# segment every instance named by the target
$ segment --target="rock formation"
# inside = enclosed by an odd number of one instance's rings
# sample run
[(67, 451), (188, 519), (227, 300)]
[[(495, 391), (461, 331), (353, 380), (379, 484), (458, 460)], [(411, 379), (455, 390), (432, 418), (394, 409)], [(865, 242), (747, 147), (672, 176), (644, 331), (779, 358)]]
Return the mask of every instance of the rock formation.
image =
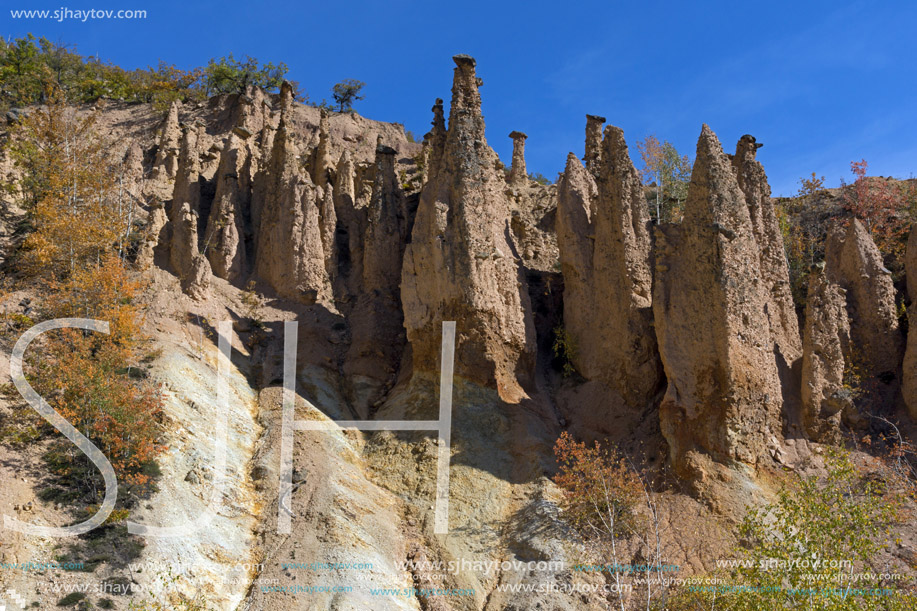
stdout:
[(908, 308), (908, 313), (909, 328), (907, 338), (907, 344), (902, 369), (902, 391), (905, 402), (911, 417), (917, 421), (917, 223), (911, 226), (906, 252), (905, 267), (907, 289), (911, 302)]
[(788, 268), (782, 235), (773, 203), (770, 197), (770, 189), (762, 164), (756, 160), (756, 150), (762, 146), (753, 136), (745, 135), (738, 142), (733, 162), (739, 186), (743, 193), (748, 206), (754, 235), (759, 251), (759, 266), (761, 278), (770, 297), (767, 306), (767, 311), (772, 338), (787, 367), (791, 366), (802, 354), (799, 326), (791, 291)]
[(437, 98), (432, 109), (434, 116), (432, 123), (432, 130), (425, 135), (425, 141), (429, 143), (429, 155), (425, 170), (428, 179), (438, 173), (445, 147), (447, 134), (446, 130), (444, 114), (443, 101), (441, 98)]
[(322, 189), (328, 184), (333, 182), (334, 162), (329, 153), (329, 137), (328, 114), (323, 107), (320, 111), (320, 119), (318, 137), (318, 144), (313, 150), (311, 162), (310, 161), (311, 173), (313, 182)]
[(401, 308), (400, 287), (403, 257), (408, 225), (403, 195), (395, 171), (395, 149), (381, 144), (376, 149), (375, 173), (363, 245), (362, 281), (358, 299), (351, 316), (353, 338), (344, 367), (345, 374), (353, 381), (358, 378), (366, 393), (355, 398), (355, 407), (360, 415), (366, 417), (370, 403), (377, 401), (394, 382), (406, 341)]
[(257, 197), (260, 201), (256, 243), (255, 264), (256, 273), (270, 284), (281, 296), (306, 303), (327, 300), (331, 295), (329, 279), (325, 264), (326, 258), (322, 245), (321, 206), (324, 194), (301, 169), (299, 154), (287, 127), (292, 100), (291, 93), (282, 91), (282, 107), (280, 124), (274, 137), (272, 154), (263, 171), (257, 191)]
[(220, 164), (216, 174), (216, 187), (214, 200), (210, 212), (205, 241), (205, 252), (211, 265), (214, 275), (232, 282), (242, 279), (246, 271), (246, 228), (245, 215), (250, 208), (251, 196), (251, 157), (241, 137), (233, 132), (221, 155)]
[(903, 351), (903, 340), (898, 323), (895, 301), (895, 291), (890, 272), (884, 266), (881, 254), (867, 230), (859, 220), (853, 219), (847, 227), (835, 226), (829, 232), (825, 248), (826, 273), (828, 280), (847, 290), (847, 308), (850, 321), (851, 353), (847, 355), (849, 364), (867, 378), (876, 378), (889, 387), (897, 388), (899, 378), (898, 373)]
[(622, 130), (608, 126), (595, 169), (598, 175), (597, 183), (573, 155), (568, 156), (567, 169), (559, 190), (558, 203), (558, 243), (564, 280), (564, 324), (576, 347), (573, 357), (575, 368), (588, 379), (598, 380), (617, 391), (627, 404), (636, 408), (644, 408), (657, 392), (661, 382), (661, 368), (653, 330), (651, 257), (652, 245), (648, 227), (649, 219), (641, 182), (628, 154)]
[(711, 459), (722, 464), (733, 460), (755, 465), (764, 455), (775, 434), (779, 435), (781, 392), (766, 309), (771, 297), (761, 276), (757, 245), (748, 206), (728, 159), (712, 131), (705, 125), (701, 131), (682, 225), (662, 225), (657, 232), (656, 257), (656, 280), (653, 302), (658, 342), (668, 384), (660, 409), (660, 426), (669, 445), (676, 472), (690, 480), (703, 480)]
[(564, 312), (566, 330), (589, 328), (593, 318), (591, 294), (593, 290), (592, 285), (593, 258), (595, 238), (592, 222), (597, 195), (597, 187), (591, 175), (573, 152), (568, 154), (565, 170), (558, 184), (558, 202), (556, 226), (561, 268), (565, 283), (564, 300), (571, 305)]
[(510, 185), (516, 186), (523, 185), (528, 179), (528, 174), (526, 168), (524, 152), (525, 142), (527, 135), (518, 131), (513, 131), (508, 135), (513, 141), (513, 146), (512, 163), (508, 181)]
[(599, 165), (601, 158), (602, 144), (602, 126), (606, 121), (605, 117), (591, 115), (587, 114), (586, 139), (584, 161), (587, 170), (594, 175), (597, 174)]
[(162, 126), (152, 172), (153, 178), (173, 180), (178, 170), (178, 159), (180, 152), (181, 131), (179, 123), (179, 116), (180, 102), (176, 100), (172, 102)]
[(159, 202), (154, 202), (149, 210), (146, 225), (143, 232), (143, 236), (137, 251), (136, 262), (138, 269), (142, 270), (146, 270), (154, 263), (156, 246), (163, 242), (163, 234), (168, 222), (168, 216), (163, 205)]
[(844, 388), (845, 356), (850, 346), (850, 329), (847, 316), (845, 290), (828, 281), (822, 264), (810, 271), (803, 342), (802, 381), (803, 424), (810, 439), (826, 443), (839, 442), (839, 426), (842, 412), (852, 406), (850, 391)]
[(456, 375), (498, 388), (506, 399), (513, 400), (521, 396), (517, 381), (528, 382), (534, 367), (534, 331), (526, 286), (508, 234), (509, 204), (496, 153), (487, 145), (474, 58), (457, 54), (449, 123), (441, 161), (422, 191), (411, 241), (404, 254), (401, 294), (408, 340), (412, 347), (414, 371), (438, 372), (442, 321), (457, 321)]
[(233, 133), (243, 140), (247, 140), (257, 134), (261, 133), (269, 120), (269, 110), (266, 104), (264, 94), (259, 87), (249, 85), (243, 94), (238, 95), (232, 110)]
[(198, 146), (204, 127), (186, 127), (183, 133), (181, 143), (170, 215), (171, 233), (169, 251), (170, 264), (179, 278), (183, 291), (195, 298), (201, 298), (209, 283), (210, 269), (209, 263), (199, 250), (199, 214), (201, 202), (200, 177), (201, 169)]
[(196, 299), (200, 299), (204, 297), (210, 281), (211, 271), (209, 263), (205, 256), (199, 252), (197, 230), (199, 220), (197, 214), (188, 203), (183, 203), (173, 224), (172, 252), (183, 252), (180, 267), (176, 268), (183, 292)]

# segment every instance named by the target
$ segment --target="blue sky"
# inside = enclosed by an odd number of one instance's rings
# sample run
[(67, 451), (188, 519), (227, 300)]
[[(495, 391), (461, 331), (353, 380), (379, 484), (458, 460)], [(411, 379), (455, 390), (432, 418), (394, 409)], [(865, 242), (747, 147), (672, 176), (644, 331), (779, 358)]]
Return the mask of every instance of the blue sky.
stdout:
[[(449, 100), (454, 53), (468, 53), (477, 58), (489, 142), (508, 163), (511, 151), (510, 130), (525, 131), (528, 168), (554, 179), (570, 150), (582, 155), (586, 113), (599, 114), (623, 129), (636, 159), (636, 140), (652, 132), (692, 156), (702, 122), (708, 123), (730, 152), (741, 135), (750, 132), (766, 145), (759, 153), (776, 195), (793, 194), (799, 177), (816, 172), (833, 185), (848, 177), (850, 160), (868, 159), (871, 175), (917, 176), (917, 2), (630, 2), (419, 2), (404, 0), (332, 2), (204, 2), (64, 0), (54, 3), (7, 0), (1, 14), (3, 36), (20, 36), (28, 32), (77, 45), (77, 50), (129, 68), (156, 64), (159, 59), (184, 67), (206, 64), (208, 59), (231, 53), (289, 64), (290, 74), (313, 99), (330, 98), (330, 86), (346, 77), (366, 81), (366, 99), (357, 105), (358, 112), (370, 118), (400, 122), (419, 136), (428, 130), (434, 98)], [(12, 19), (7, 8), (146, 9), (145, 20), (90, 20), (86, 22)]]

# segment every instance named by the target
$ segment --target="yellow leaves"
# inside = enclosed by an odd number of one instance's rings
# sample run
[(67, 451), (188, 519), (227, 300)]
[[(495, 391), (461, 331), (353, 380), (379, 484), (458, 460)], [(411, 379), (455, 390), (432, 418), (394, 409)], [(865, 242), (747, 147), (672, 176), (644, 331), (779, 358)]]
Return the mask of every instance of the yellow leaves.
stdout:
[(117, 173), (116, 165), (109, 155), (110, 145), (94, 133), (95, 116), (79, 117), (74, 109), (65, 107), (58, 99), (53, 98), (47, 107), (35, 110), (22, 124), (16, 134), (17, 143), (14, 147), (14, 157), (25, 170), (22, 188), (35, 201), (27, 202), (34, 231), (25, 240), (21, 260), (22, 269), (34, 277), (57, 278), (74, 271), (80, 263), (99, 258), (117, 247), (122, 234), (129, 230), (126, 221), (133, 202), (125, 202), (116, 186)]

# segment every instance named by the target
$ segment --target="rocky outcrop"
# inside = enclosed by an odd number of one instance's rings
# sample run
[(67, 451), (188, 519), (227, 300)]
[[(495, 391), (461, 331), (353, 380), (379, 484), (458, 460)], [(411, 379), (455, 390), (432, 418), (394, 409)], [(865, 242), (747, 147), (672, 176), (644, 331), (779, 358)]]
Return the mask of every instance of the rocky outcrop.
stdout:
[(312, 180), (318, 186), (323, 189), (328, 184), (334, 182), (334, 161), (331, 157), (329, 151), (329, 138), (328, 113), (323, 107), (320, 111), (320, 117), (318, 137), (318, 143), (313, 151), (310, 163)]
[(365, 291), (380, 291), (390, 293), (397, 290), (401, 279), (401, 263), (406, 235), (407, 222), (404, 198), (395, 171), (395, 150), (385, 145), (378, 145), (376, 154), (375, 171), (367, 228), (364, 240), (363, 265), (363, 286)]
[(172, 253), (178, 252), (182, 253), (179, 263), (180, 267), (176, 268), (183, 292), (195, 299), (201, 299), (205, 297), (210, 282), (211, 270), (208, 260), (198, 249), (197, 230), (199, 220), (197, 214), (188, 203), (183, 203), (173, 226)]
[(701, 481), (713, 462), (739, 461), (753, 465), (766, 456), (767, 445), (780, 430), (781, 391), (766, 308), (771, 296), (761, 278), (758, 250), (749, 210), (729, 161), (714, 133), (705, 125), (698, 141), (697, 151), (682, 224), (659, 226), (656, 248), (656, 280), (653, 304), (659, 347), (669, 385), (659, 409), (661, 430), (670, 447), (672, 461), (677, 473), (690, 480)]
[(744, 135), (738, 142), (733, 162), (739, 186), (743, 193), (749, 210), (754, 236), (758, 246), (761, 278), (769, 295), (767, 310), (771, 334), (776, 349), (788, 368), (802, 355), (799, 326), (791, 291), (787, 261), (781, 232), (773, 203), (770, 196), (770, 189), (762, 164), (756, 160), (756, 151), (762, 146), (752, 135)]
[(597, 175), (602, 153), (602, 126), (607, 121), (605, 117), (587, 114), (584, 162), (587, 170), (594, 175)]
[(261, 177), (257, 195), (260, 201), (256, 243), (255, 266), (256, 273), (270, 284), (280, 296), (306, 303), (328, 300), (332, 294), (326, 266), (326, 256), (322, 244), (321, 208), (324, 192), (312, 183), (307, 173), (302, 171), (298, 152), (287, 126), (292, 99), (288, 92), (282, 99), (283, 108), (280, 123), (273, 141), (273, 150)]
[(443, 99), (437, 98), (432, 109), (434, 116), (432, 123), (432, 130), (425, 135), (425, 141), (429, 143), (429, 149), (428, 160), (425, 167), (425, 173), (428, 180), (432, 177), (438, 174), (446, 144), (447, 133), (445, 123)]
[(845, 290), (827, 280), (824, 271), (824, 263), (812, 270), (809, 277), (803, 344), (802, 371), (802, 421), (809, 439), (825, 443), (837, 443), (840, 438), (839, 426), (843, 411), (852, 407), (852, 398), (849, 390), (844, 387), (845, 355), (850, 350), (850, 329), (847, 316)]
[(911, 301), (907, 312), (909, 322), (906, 349), (902, 369), (902, 391), (904, 400), (911, 417), (917, 421), (917, 224), (913, 224), (910, 230), (905, 259), (905, 269), (908, 293)]
[(847, 309), (850, 321), (851, 351), (847, 356), (848, 363), (865, 379), (877, 379), (888, 390), (898, 387), (899, 371), (903, 350), (903, 343), (896, 312), (895, 291), (890, 272), (884, 266), (881, 254), (865, 226), (856, 218), (845, 227), (835, 226), (829, 232), (825, 248), (826, 273), (828, 280), (844, 288), (847, 293)]
[(528, 179), (528, 174), (526, 168), (524, 152), (525, 142), (527, 135), (518, 131), (513, 131), (508, 135), (513, 141), (513, 146), (512, 163), (508, 181), (510, 185), (515, 186), (523, 185)]
[(214, 275), (232, 282), (242, 279), (246, 272), (246, 227), (245, 216), (250, 209), (251, 195), (251, 165), (252, 159), (241, 137), (233, 131), (221, 155), (220, 164), (215, 177), (216, 181), (215, 197), (211, 207), (205, 241), (205, 252), (212, 268)]
[(350, 316), (352, 341), (344, 366), (345, 373), (352, 382), (357, 380), (354, 407), (362, 417), (366, 417), (370, 406), (381, 398), (394, 383), (406, 341), (401, 308), (400, 288), (403, 256), (408, 226), (404, 197), (395, 172), (395, 149), (380, 144), (376, 150), (375, 172), (362, 253), (362, 280), (357, 302)]
[(169, 248), (169, 260), (172, 268), (179, 278), (183, 291), (195, 298), (202, 298), (209, 283), (210, 265), (199, 250), (199, 217), (201, 202), (201, 190), (200, 186), (201, 168), (198, 146), (201, 139), (203, 126), (185, 128), (182, 137), (170, 214), (171, 234)]
[(146, 224), (136, 257), (136, 264), (139, 270), (145, 270), (154, 264), (155, 257), (155, 249), (163, 240), (163, 234), (168, 222), (168, 215), (163, 205), (159, 202), (154, 202), (149, 210)]
[(595, 238), (592, 222), (596, 200), (598, 196), (596, 184), (591, 175), (573, 152), (568, 154), (565, 170), (558, 184), (558, 203), (556, 224), (561, 270), (565, 281), (564, 298), (572, 306), (565, 310), (565, 324), (568, 331), (573, 328), (585, 328), (592, 318), (591, 307), (585, 310), (572, 305), (591, 305), (593, 258)]
[(232, 132), (242, 140), (247, 140), (261, 133), (270, 121), (270, 109), (266, 102), (264, 94), (259, 87), (249, 85), (244, 92), (236, 97), (232, 110)]
[(152, 171), (153, 178), (172, 180), (176, 177), (179, 165), (180, 143), (182, 135), (179, 123), (179, 117), (180, 101), (172, 101), (167, 115), (161, 127), (157, 149)]
[(457, 321), (456, 375), (498, 388), (506, 399), (515, 400), (522, 395), (517, 381), (529, 382), (534, 366), (534, 331), (525, 280), (516, 259), (507, 224), (511, 212), (497, 155), (487, 144), (474, 58), (457, 54), (449, 122), (441, 163), (422, 190), (411, 242), (405, 250), (401, 292), (407, 337), (412, 347), (414, 371), (438, 372), (442, 321)]
[(576, 347), (572, 357), (574, 366), (587, 379), (600, 381), (615, 390), (627, 404), (635, 408), (644, 408), (658, 391), (661, 383), (661, 368), (653, 330), (651, 257), (652, 245), (648, 224), (649, 219), (640, 178), (630, 159), (622, 130), (608, 126), (596, 167), (598, 183), (572, 154), (568, 156), (567, 168), (559, 190), (558, 205), (558, 243), (564, 280), (564, 327)]

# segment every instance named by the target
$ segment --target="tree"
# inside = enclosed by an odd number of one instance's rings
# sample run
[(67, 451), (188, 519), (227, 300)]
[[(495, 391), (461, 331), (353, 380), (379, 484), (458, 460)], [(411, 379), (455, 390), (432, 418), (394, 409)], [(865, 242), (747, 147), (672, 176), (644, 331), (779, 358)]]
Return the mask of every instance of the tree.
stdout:
[(738, 549), (740, 555), (729, 574), (720, 575), (716, 586), (687, 587), (671, 602), (669, 609), (713, 609), (749, 611), (763, 609), (898, 610), (913, 609), (914, 597), (894, 581), (882, 578), (880, 574), (894, 572), (893, 567), (875, 565), (877, 552), (885, 548), (890, 535), (889, 527), (901, 519), (902, 495), (897, 477), (888, 470), (878, 477), (861, 476), (847, 452), (830, 450), (825, 462), (827, 474), (824, 478), (797, 476), (783, 487), (774, 502), (760, 509), (750, 510), (739, 528), (745, 547)]
[(0, 48), (0, 84), (2, 84), (2, 101), (5, 106), (23, 106), (39, 100), (44, 90), (47, 75), (40, 57), (41, 49), (36, 43), (33, 35), (29, 34), (25, 37), (15, 40), (9, 43), (4, 42)]
[(333, 86), (332, 90), (334, 102), (338, 104), (338, 112), (351, 112), (355, 101), (366, 99), (360, 93), (365, 84), (364, 82), (353, 79), (346, 79)]
[(94, 128), (96, 118), (94, 114), (80, 117), (75, 110), (64, 105), (61, 92), (51, 89), (49, 95), (49, 105), (36, 109), (18, 125), (13, 135), (12, 158), (24, 172), (18, 187), (33, 230), (23, 242), (20, 260), (21, 267), (28, 273), (47, 278), (59, 278), (72, 273), (85, 262), (100, 260), (105, 253), (123, 249), (132, 228), (127, 220), (133, 218), (134, 201), (127, 198), (117, 187), (117, 168), (109, 153), (112, 144), (99, 137)]
[(660, 142), (656, 135), (651, 135), (636, 143), (643, 166), (640, 172), (645, 184), (655, 184), (655, 217), (658, 222), (663, 222), (665, 218), (671, 221), (680, 219), (683, 202), (687, 196), (687, 188), (690, 178), (692, 164), (687, 156), (680, 155), (676, 148), (668, 141)]
[(633, 581), (633, 570), (628, 575), (618, 564), (624, 543), (636, 543), (641, 557), (645, 559), (644, 580), (646, 609), (651, 609), (666, 598), (665, 588), (660, 584), (659, 590), (654, 592), (653, 574), (663, 569), (663, 558), (658, 507), (655, 498), (646, 483), (628, 459), (614, 449), (603, 447), (597, 442), (591, 447), (572, 438), (566, 431), (556, 441), (554, 450), (559, 470), (554, 480), (564, 493), (563, 509), (565, 518), (603, 558), (609, 559), (613, 564), (605, 565), (603, 572), (611, 573), (617, 587), (619, 608), (625, 609), (624, 587), (627, 581)]
[[(146, 340), (140, 329), (142, 314), (136, 302), (144, 284), (131, 277), (122, 260), (110, 253), (97, 263), (81, 268), (65, 281), (54, 283), (46, 311), (51, 318), (80, 317), (108, 321), (111, 333), (86, 333), (73, 329), (64, 329), (50, 333), (32, 359), (32, 385), (53, 407), (82, 433), (98, 445), (111, 462), (120, 480), (130, 485), (142, 486), (150, 481), (145, 467), (165, 448), (158, 442), (164, 397), (158, 385), (135, 379), (132, 372), (136, 367)], [(66, 449), (72, 461), (89, 462), (68, 442)], [(92, 488), (94, 472), (83, 470), (90, 479), (83, 484)]]
[(813, 197), (825, 189), (825, 176), (818, 177), (816, 173), (812, 172), (810, 177), (804, 178), (800, 178), (798, 181), (800, 185), (797, 194), (800, 197), (808, 199)]
[(899, 263), (903, 257), (906, 241), (911, 219), (905, 188), (884, 178), (867, 176), (868, 162), (863, 159), (858, 162), (851, 162), (851, 171), (856, 178), (852, 184), (842, 186), (842, 195), (845, 208), (856, 217), (860, 219), (873, 235), (877, 245), (893, 267), (898, 267), (893, 263)]
[(261, 64), (254, 58), (246, 56), (244, 60), (237, 60), (230, 54), (217, 60), (211, 59), (203, 71), (204, 86), (207, 95), (234, 93), (243, 93), (249, 85), (257, 86), (267, 91), (278, 91), (288, 70), (287, 66), (282, 62), (276, 65), (272, 63)]

